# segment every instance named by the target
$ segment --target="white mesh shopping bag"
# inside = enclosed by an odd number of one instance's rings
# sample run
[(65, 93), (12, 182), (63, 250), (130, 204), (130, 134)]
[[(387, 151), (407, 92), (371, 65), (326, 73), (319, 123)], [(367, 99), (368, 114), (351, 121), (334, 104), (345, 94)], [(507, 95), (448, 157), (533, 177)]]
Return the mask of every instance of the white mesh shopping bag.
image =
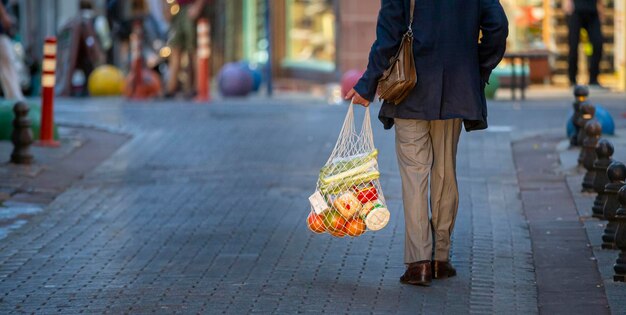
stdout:
[(308, 228), (317, 234), (326, 232), (336, 237), (342, 237), (346, 235), (354, 237), (362, 235), (366, 230), (376, 231), (385, 227), (389, 220), (390, 214), (387, 208), (379, 180), (380, 175), (377, 162), (378, 152), (374, 145), (369, 108), (366, 108), (361, 130), (358, 134), (355, 128), (353, 103), (350, 103), (339, 137), (330, 157), (320, 172), (315, 193), (309, 198), (311, 205), (311, 211), (307, 219)]

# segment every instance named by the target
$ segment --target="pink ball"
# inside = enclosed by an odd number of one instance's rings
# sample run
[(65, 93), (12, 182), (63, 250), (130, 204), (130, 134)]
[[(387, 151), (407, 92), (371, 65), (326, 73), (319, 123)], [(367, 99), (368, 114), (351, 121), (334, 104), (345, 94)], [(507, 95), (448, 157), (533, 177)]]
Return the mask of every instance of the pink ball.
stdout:
[(360, 71), (355, 69), (353, 69), (346, 71), (343, 75), (341, 81), (341, 90), (342, 98), (345, 98), (346, 94), (354, 87), (362, 76), (364, 71)]

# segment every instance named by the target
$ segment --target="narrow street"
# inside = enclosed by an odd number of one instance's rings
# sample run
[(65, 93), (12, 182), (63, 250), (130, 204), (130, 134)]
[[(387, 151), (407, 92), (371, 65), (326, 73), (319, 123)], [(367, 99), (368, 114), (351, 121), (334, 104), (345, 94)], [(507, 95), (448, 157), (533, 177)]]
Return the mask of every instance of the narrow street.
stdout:
[[(458, 161), (461, 204), (453, 238), (452, 261), (460, 275), (449, 280), (437, 281), (429, 288), (400, 285), (398, 279), (405, 269), (402, 260), (404, 230), (399, 179), (392, 133), (373, 120), (385, 195), (393, 216), (387, 228), (355, 239), (337, 239), (308, 232), (305, 220), (309, 210), (308, 197), (314, 189), (318, 172), (330, 153), (345, 113), (345, 106), (333, 107), (309, 100), (235, 101), (217, 102), (208, 106), (189, 103), (127, 103), (117, 99), (87, 101), (65, 100), (59, 103), (57, 119), (61, 124), (86, 126), (133, 135), (113, 156), (87, 174), (30, 221), (0, 242), (0, 313), (81, 313), (253, 313), (404, 313), (510, 313), (529, 314), (538, 312), (538, 295), (530, 234), (522, 203), (511, 144), (513, 140), (545, 130), (554, 133), (554, 126), (563, 126), (570, 101), (514, 103), (497, 101), (490, 105), (492, 131), (462, 133)], [(619, 101), (606, 106), (615, 113), (618, 126), (626, 125), (619, 116)], [(356, 108), (359, 118), (364, 109)], [(373, 118), (378, 106), (372, 107)]]

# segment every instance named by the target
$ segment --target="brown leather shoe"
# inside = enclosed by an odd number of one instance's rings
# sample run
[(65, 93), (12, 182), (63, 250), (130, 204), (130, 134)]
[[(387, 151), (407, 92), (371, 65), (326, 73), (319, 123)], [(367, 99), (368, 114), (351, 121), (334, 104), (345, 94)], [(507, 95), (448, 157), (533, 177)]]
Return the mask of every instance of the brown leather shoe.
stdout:
[(456, 271), (450, 263), (449, 261), (438, 261), (434, 260), (432, 264), (432, 275), (434, 279), (443, 279), (456, 276)]
[(404, 274), (400, 279), (400, 283), (423, 286), (429, 286), (432, 280), (431, 267), (431, 261), (421, 261), (419, 262), (415, 262), (408, 265), (407, 269)]

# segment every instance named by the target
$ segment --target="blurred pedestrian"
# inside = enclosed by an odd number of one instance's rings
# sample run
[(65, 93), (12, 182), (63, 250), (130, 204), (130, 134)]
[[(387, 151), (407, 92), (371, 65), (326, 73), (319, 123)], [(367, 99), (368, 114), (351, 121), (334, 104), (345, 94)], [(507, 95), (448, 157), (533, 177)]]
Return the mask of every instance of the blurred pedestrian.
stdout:
[(15, 22), (13, 18), (7, 11), (5, 6), (6, 1), (2, 0), (0, 3), (0, 81), (5, 98), (10, 99), (23, 99), (24, 97), (19, 83), (20, 81), (15, 66), (15, 61), (16, 59), (11, 40), (8, 35), (12, 33)]
[(107, 15), (112, 27), (112, 32), (115, 38), (113, 47), (117, 51), (113, 54), (120, 59), (117, 63), (123, 69), (130, 69), (130, 35), (132, 32), (134, 23), (138, 22), (142, 25), (144, 19), (149, 13), (148, 3), (144, 0), (108, 0), (107, 5)]
[(589, 87), (594, 88), (605, 89), (599, 83), (598, 78), (600, 71), (600, 63), (603, 52), (603, 37), (601, 27), (602, 22), (604, 18), (604, 7), (601, 0), (563, 0), (562, 7), (566, 16), (569, 31), (568, 38), (569, 49), (568, 60), (569, 67), (568, 72), (569, 79), (571, 86), (577, 85), (578, 59), (578, 48), (580, 41), (580, 35), (581, 29), (585, 29), (593, 48), (592, 56), (589, 60), (588, 70), (589, 72)]
[[(169, 58), (169, 77), (166, 86), (165, 98), (170, 98), (174, 96), (178, 89), (178, 80), (183, 54), (187, 54), (188, 58), (189, 74), (189, 86), (194, 90), (197, 72), (196, 67), (196, 25), (199, 18), (207, 15), (208, 5), (207, 0), (177, 0), (175, 5), (179, 5), (179, 12), (173, 12), (171, 24), (169, 45), (171, 49), (171, 54)], [(195, 90), (187, 94), (191, 97), (195, 95)]]
[[(456, 160), (457, 146), (463, 121), (467, 131), (487, 129), (487, 113), (484, 89), (492, 71), (501, 60), (504, 55), (508, 33), (508, 22), (503, 9), (498, 0), (418, 0), (414, 10), (415, 18), (410, 25), (414, 39), (413, 50), (418, 79), (416, 85), (406, 98), (398, 106), (384, 101), (378, 117), (389, 130), (395, 123), (396, 148), (401, 177), (405, 220), (405, 238), (404, 261), (407, 266), (406, 273), (399, 279), (403, 283), (429, 286), (432, 278), (441, 279), (454, 276), (456, 272), (449, 261), (451, 238), (457, 212), (459, 200), (456, 176)], [(367, 69), (354, 88), (347, 95), (354, 103), (368, 106), (375, 96), (378, 82), (398, 49), (409, 20), (410, 0), (383, 0), (379, 14), (375, 41), (371, 49)], [(429, 204), (432, 213), (429, 221)]]

